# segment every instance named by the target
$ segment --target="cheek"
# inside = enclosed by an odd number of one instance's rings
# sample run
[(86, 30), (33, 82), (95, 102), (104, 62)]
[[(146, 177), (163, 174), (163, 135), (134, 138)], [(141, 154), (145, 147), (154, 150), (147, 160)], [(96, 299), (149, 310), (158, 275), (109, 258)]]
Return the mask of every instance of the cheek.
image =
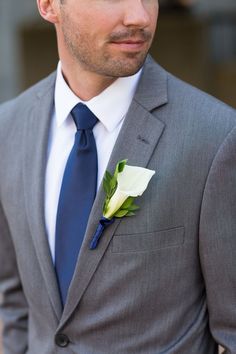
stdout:
[(153, 31), (155, 31), (157, 25), (157, 21), (158, 17), (157, 16), (153, 16), (151, 20), (151, 22), (152, 26), (151, 24)]
[(156, 0), (153, 4), (153, 1), (148, 4), (147, 5), (147, 12), (148, 12), (150, 17), (151, 25), (153, 28), (157, 26), (156, 25), (159, 13), (159, 6), (157, 1)]
[[(87, 32), (92, 34), (93, 36), (97, 34), (97, 37), (105, 37), (111, 33), (119, 24), (121, 22), (120, 17), (121, 17), (120, 10), (114, 3), (109, 5), (108, 1), (97, 1), (92, 4), (89, 9), (86, 2), (86, 10), (82, 9), (80, 12), (80, 16), (77, 18), (82, 20), (83, 26), (87, 28)], [(79, 24), (79, 19), (78, 22)]]
[(89, 19), (90, 24), (90, 28), (93, 33), (97, 32), (98, 35), (103, 35), (107, 36), (107, 34), (111, 33), (114, 29), (116, 25), (115, 17), (113, 12), (110, 11), (109, 13), (101, 12), (97, 13), (97, 16), (93, 17)]

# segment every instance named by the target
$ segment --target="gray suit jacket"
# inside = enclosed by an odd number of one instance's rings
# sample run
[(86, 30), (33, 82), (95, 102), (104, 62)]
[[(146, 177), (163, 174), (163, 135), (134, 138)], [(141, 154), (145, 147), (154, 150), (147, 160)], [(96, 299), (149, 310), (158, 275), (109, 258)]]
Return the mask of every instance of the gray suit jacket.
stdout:
[(101, 216), (104, 194), (101, 188), (95, 200), (65, 307), (63, 312), (45, 230), (44, 211), (44, 183), (48, 136), (53, 105), (55, 73), (14, 100), (0, 107), (0, 286), (2, 294), (1, 313), (5, 324), (4, 331), (5, 354), (174, 354), (217, 354), (217, 342), (226, 347), (226, 353), (236, 354), (236, 129), (236, 114), (232, 109), (175, 78), (157, 65), (149, 58), (146, 63), (140, 83), (114, 148), (107, 168), (112, 172), (118, 160), (128, 158), (129, 164), (146, 167), (157, 171), (145, 193), (136, 202), (141, 206), (136, 216), (119, 219), (106, 230), (97, 249), (93, 251), (89, 250), (89, 243)]

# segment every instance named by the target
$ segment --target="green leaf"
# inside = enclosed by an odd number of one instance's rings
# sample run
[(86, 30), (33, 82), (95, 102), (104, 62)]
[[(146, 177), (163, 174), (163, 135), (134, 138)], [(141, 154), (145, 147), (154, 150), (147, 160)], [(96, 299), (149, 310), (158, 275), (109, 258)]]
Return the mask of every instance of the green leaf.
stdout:
[(110, 187), (111, 191), (114, 191), (116, 189), (117, 183), (117, 178), (116, 178), (113, 176), (110, 181)]
[(136, 213), (130, 212), (129, 212), (124, 216), (134, 216), (135, 214)]
[(135, 197), (128, 197), (123, 204), (122, 203), (121, 209), (127, 209), (132, 205), (134, 198)]
[(126, 164), (128, 160), (127, 159), (119, 161), (118, 166), (118, 172), (121, 173), (123, 171)]
[(109, 172), (110, 171), (106, 171), (103, 180), (103, 188), (106, 194), (106, 196), (109, 200), (111, 198), (115, 191), (117, 187), (117, 182), (116, 178), (113, 177)]
[(129, 206), (128, 209), (130, 211), (135, 211), (141, 208), (138, 206), (139, 205), (133, 204)]
[(105, 177), (108, 183), (110, 183), (110, 182), (112, 178), (112, 176), (109, 171), (106, 171), (105, 173)]
[(130, 211), (126, 210), (119, 210), (113, 215), (116, 217), (121, 218), (125, 216), (126, 216), (126, 214)]
[(111, 193), (112, 189), (110, 183), (111, 185), (112, 175), (108, 172), (110, 171), (106, 171), (103, 179), (103, 188), (107, 196), (109, 197)]
[(108, 206), (110, 199), (108, 198), (106, 198), (103, 205), (103, 215), (107, 212), (108, 208)]
[(103, 181), (103, 188), (106, 194), (109, 194), (110, 192), (110, 185), (106, 178), (104, 178)]
[(106, 171), (103, 180), (103, 187), (106, 194), (109, 199), (112, 197), (116, 190), (117, 186), (117, 179), (118, 173), (122, 172), (127, 162), (127, 160), (122, 160), (117, 163), (113, 177), (112, 174), (108, 171)]
[(118, 173), (121, 173), (123, 170), (128, 160), (126, 159), (127, 160), (122, 160), (117, 163), (115, 170), (114, 176), (116, 179), (117, 180)]

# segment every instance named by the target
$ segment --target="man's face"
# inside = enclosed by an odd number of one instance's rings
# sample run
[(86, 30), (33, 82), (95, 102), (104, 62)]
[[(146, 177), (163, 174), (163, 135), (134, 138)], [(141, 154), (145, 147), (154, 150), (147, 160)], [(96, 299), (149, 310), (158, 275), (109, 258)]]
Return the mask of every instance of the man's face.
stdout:
[(84, 70), (108, 77), (114, 78), (133, 75), (140, 69), (144, 62), (152, 41), (155, 32), (158, 13), (158, 0), (63, 0), (60, 6), (60, 20), (57, 25), (59, 48), (62, 46), (67, 55), (71, 58)]

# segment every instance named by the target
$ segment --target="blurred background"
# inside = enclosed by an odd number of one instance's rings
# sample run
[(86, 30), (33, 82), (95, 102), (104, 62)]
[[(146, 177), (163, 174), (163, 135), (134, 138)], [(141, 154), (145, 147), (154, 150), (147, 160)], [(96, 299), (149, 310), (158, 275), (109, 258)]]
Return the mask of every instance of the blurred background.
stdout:
[[(160, 12), (156, 37), (151, 51), (156, 60), (169, 71), (186, 81), (215, 96), (236, 108), (236, 0), (160, 0)], [(36, 0), (0, 0), (0, 102), (10, 99), (55, 69), (58, 60), (54, 28), (40, 19), (36, 6)]]
[[(186, 81), (213, 95), (236, 108), (236, 0), (159, 0), (160, 6), (160, 12), (157, 31), (151, 52), (155, 59), (166, 69)], [(10, 99), (55, 69), (58, 59), (55, 34), (53, 26), (47, 24), (39, 17), (36, 6), (36, 0), (0, 0), (0, 102)]]

